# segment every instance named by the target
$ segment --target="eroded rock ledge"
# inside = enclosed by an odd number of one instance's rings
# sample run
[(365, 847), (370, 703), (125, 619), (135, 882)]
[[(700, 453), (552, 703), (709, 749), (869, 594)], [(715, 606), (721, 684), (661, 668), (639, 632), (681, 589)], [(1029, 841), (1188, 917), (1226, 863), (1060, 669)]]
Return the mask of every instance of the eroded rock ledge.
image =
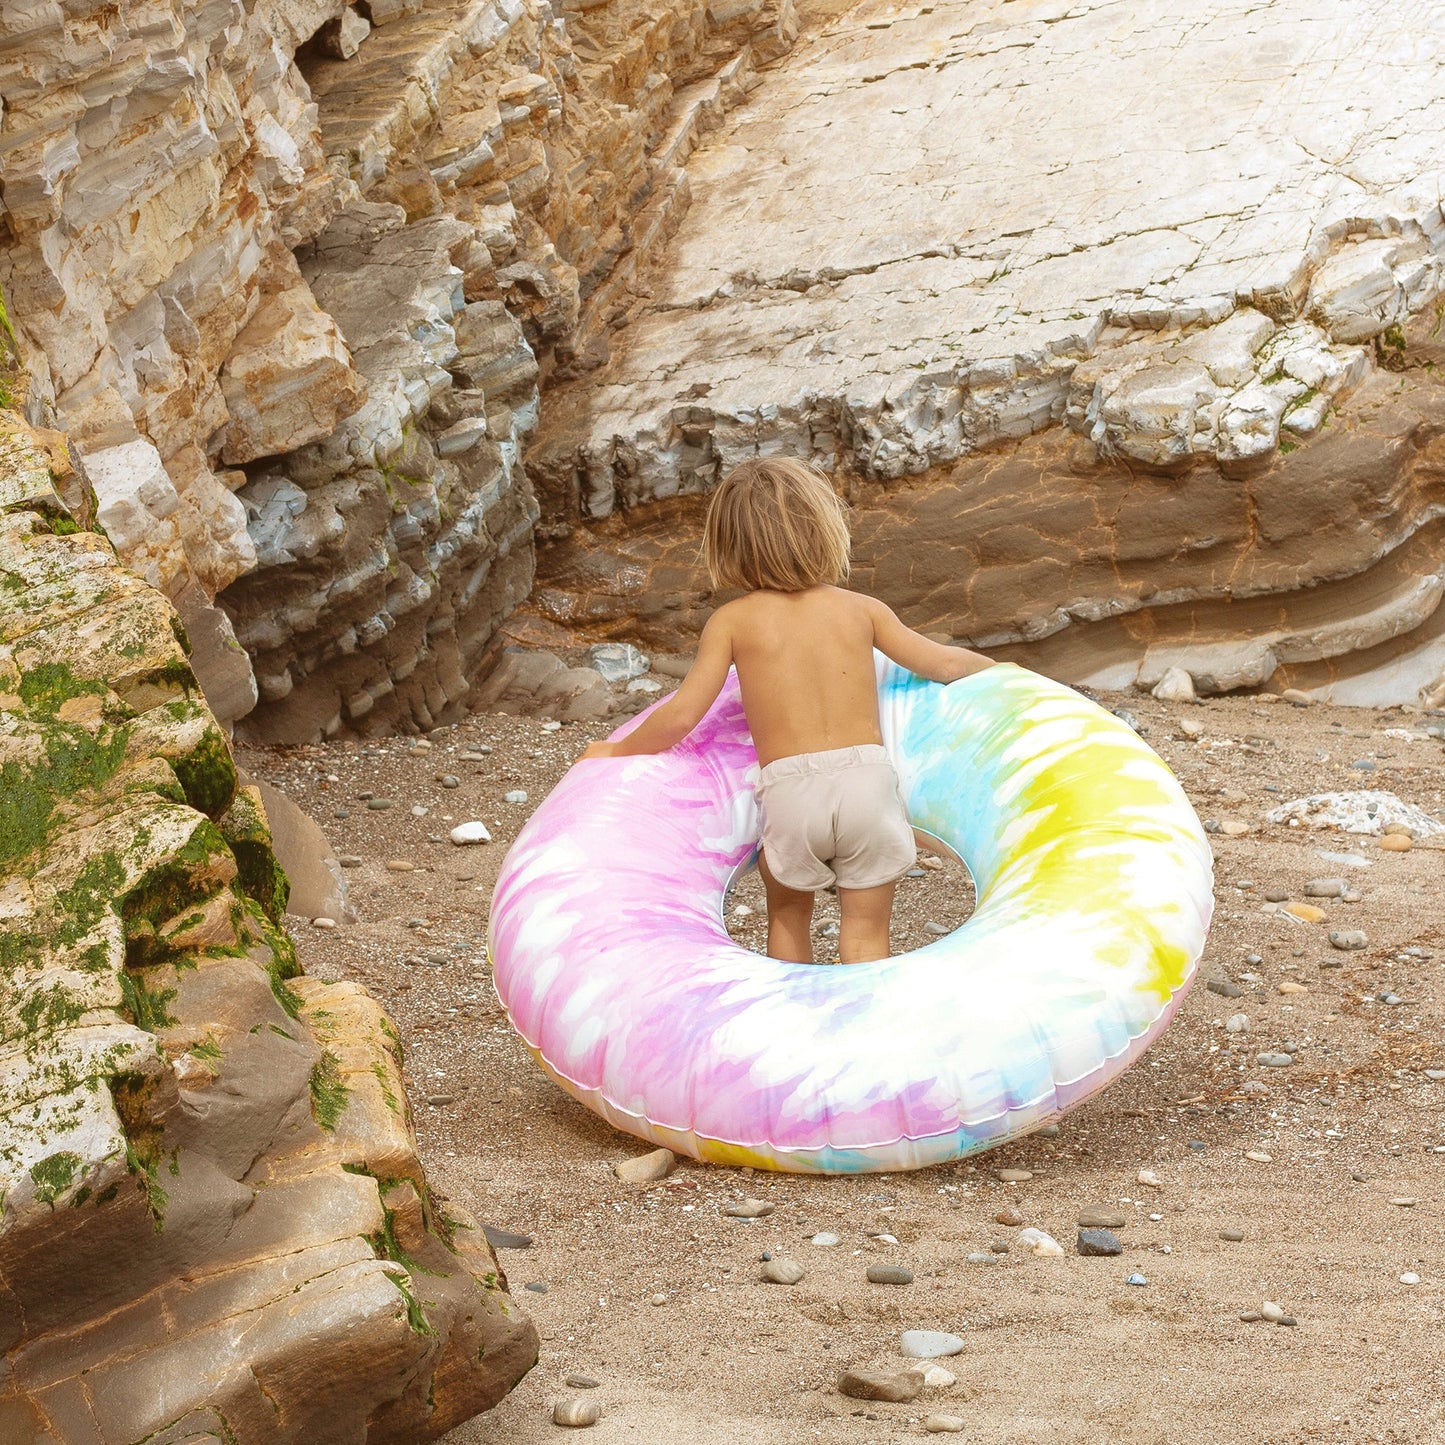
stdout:
[(692, 205), (606, 369), (551, 391), (528, 465), (544, 511), (538, 611), (555, 622), (676, 645), (709, 601), (651, 508), (704, 491), (742, 457), (782, 450), (848, 474), (859, 504), (859, 577), (929, 630), (1025, 654), (1067, 678), (1148, 683), (1167, 655), (1211, 688), (1290, 678), (1347, 700), (1413, 701), (1445, 668), (1430, 622), (1441, 594), (1439, 322), (1445, 263), (1437, 132), (1445, 116), (1433, 55), (1410, 42), (1410, 23), (1386, 3), (1332, 10), (1220, 0), (1181, 25), (1174, 6), (950, 1), (904, 7), (867, 0), (803, 43), (689, 164)]
[(107, 529), (125, 561), (173, 599), (199, 642), (197, 669), (223, 721), (250, 716), (250, 736), (282, 741), (431, 724), (462, 706), (482, 647), (531, 583), (534, 501), (519, 455), (537, 417), (537, 372), (592, 364), (606, 355), (607, 326), (625, 306), (640, 260), (673, 229), (688, 200), (682, 160), (795, 35), (791, 0), (690, 0), (667, 6), (624, 0), (569, 9), (540, 0), (267, 0), (144, 8), (40, 3), (0, 7), (0, 276), (34, 376), (30, 416), (52, 415), (85, 455)]
[(0, 1439), (45, 1442), (425, 1441), (498, 1400), (536, 1360), (537, 1335), (514, 1305), (482, 1231), (431, 1194), (416, 1153), (395, 1030), (363, 988), (304, 978), (280, 921), (287, 895), (257, 790), (239, 786), (224, 734), (199, 694), (175, 612), (160, 592), (119, 566), (107, 541), (90, 531), (94, 503), (59, 434), (38, 435), (0, 411), (0, 1181)]

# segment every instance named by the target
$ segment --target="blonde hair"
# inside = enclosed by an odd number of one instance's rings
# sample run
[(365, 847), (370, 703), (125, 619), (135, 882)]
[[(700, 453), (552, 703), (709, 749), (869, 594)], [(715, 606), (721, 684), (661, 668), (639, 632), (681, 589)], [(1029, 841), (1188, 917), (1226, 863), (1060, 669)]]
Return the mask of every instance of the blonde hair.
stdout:
[(819, 585), (840, 584), (848, 578), (850, 541), (843, 503), (824, 474), (808, 464), (788, 457), (746, 461), (723, 478), (712, 496), (704, 525), (703, 554), (713, 588), (798, 592)]

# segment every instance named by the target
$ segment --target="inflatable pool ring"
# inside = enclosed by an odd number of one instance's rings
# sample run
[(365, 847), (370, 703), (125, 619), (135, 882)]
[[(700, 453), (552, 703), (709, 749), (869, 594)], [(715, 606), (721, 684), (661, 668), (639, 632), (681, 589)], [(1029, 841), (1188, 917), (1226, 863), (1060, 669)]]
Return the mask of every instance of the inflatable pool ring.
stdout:
[(772, 961), (733, 942), (722, 919), (728, 886), (757, 853), (756, 764), (734, 675), (691, 737), (667, 754), (590, 761), (571, 771), (528, 821), (505, 860), (491, 907), (490, 946), (498, 995), (530, 1051), (560, 1087), (622, 1130), (702, 1160), (801, 1172), (855, 1172), (916, 1168), (958, 1158), (1035, 1130), (1099, 1090), (1129, 1066), (1165, 1028), (1193, 976), (1212, 912), (1212, 855), (1196, 817), (1167, 765), (1124, 723), (1071, 689), (1008, 664), (944, 685), (921, 681), (879, 657), (880, 718), (913, 824), (964, 859), (977, 885), (976, 911), (958, 930), (908, 954), (843, 968)]

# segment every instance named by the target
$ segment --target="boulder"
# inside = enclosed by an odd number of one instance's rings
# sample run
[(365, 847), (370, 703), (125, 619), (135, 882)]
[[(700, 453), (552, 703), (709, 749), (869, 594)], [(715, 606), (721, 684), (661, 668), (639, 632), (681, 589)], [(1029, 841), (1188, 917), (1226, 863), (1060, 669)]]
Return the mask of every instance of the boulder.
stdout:
[(537, 1359), (537, 1334), (514, 1305), (483, 1231), (433, 1193), (417, 1156), (394, 1027), (360, 986), (306, 978), (281, 922), (289, 894), (260, 792), (240, 785), (226, 741), (188, 665), (175, 612), (150, 584), (118, 565), (104, 537), (78, 530), (36, 441), (0, 418), (0, 571), (22, 584), (0, 594), (0, 973), (0, 1070), (6, 1104), (0, 1119), (0, 1326), (8, 1366), (0, 1394), (4, 1438), (87, 1440), (125, 1445), (139, 1439), (429, 1440), (498, 1400)]

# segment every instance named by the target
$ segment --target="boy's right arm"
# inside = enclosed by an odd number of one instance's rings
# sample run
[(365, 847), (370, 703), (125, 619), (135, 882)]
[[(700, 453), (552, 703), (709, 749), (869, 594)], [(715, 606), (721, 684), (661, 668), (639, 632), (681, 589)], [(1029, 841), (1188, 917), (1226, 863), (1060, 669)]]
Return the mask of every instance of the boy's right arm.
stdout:
[(870, 597), (863, 597), (873, 622), (875, 646), (894, 662), (913, 674), (936, 682), (947, 683), (980, 671), (995, 664), (991, 658), (964, 648), (936, 643), (909, 628), (882, 602)]
[(625, 757), (664, 751), (681, 742), (704, 717), (721, 691), (732, 663), (731, 621), (724, 608), (713, 614), (701, 633), (697, 656), (685, 679), (674, 694), (651, 712), (639, 726), (622, 739), (592, 743), (578, 760), (603, 757)]

